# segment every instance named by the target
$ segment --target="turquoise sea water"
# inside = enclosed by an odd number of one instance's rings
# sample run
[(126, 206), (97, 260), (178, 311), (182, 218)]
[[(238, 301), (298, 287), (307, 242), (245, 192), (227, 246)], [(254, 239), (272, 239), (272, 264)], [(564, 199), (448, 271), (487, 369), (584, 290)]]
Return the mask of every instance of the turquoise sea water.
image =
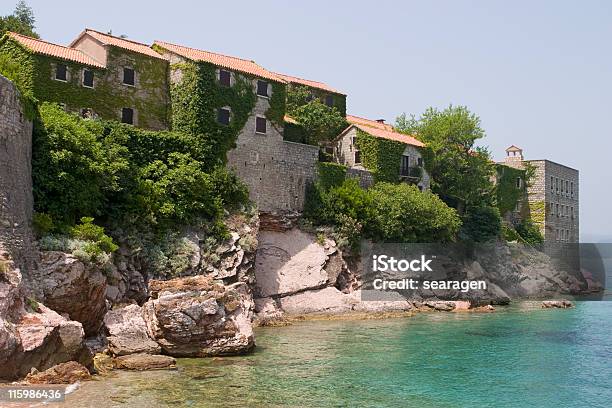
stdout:
[(89, 407), (115, 406), (144, 407), (170, 406), (181, 407), (354, 407), (612, 407), (612, 302), (580, 302), (572, 310), (541, 310), (537, 302), (525, 302), (490, 313), (425, 313), (401, 319), (337, 321), (310, 321), (279, 328), (261, 328), (256, 330), (258, 350), (249, 356), (214, 359), (180, 359), (178, 370), (137, 373), (122, 372), (109, 379), (87, 383), (66, 398), (70, 406)]

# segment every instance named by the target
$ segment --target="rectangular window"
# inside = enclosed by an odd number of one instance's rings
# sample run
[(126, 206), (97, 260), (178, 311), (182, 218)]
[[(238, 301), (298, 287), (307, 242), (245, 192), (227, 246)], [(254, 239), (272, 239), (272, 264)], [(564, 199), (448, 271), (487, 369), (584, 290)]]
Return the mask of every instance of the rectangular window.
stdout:
[(123, 84), (133, 86), (135, 85), (135, 73), (133, 69), (129, 68), (124, 68), (123, 71)]
[(519, 177), (517, 177), (516, 182), (516, 187), (517, 189), (521, 189), (522, 187), (522, 179)]
[(229, 125), (230, 123), (230, 110), (226, 108), (222, 108), (218, 109), (218, 116), (217, 118), (219, 123), (223, 125)]
[(569, 181), (566, 180), (565, 183), (565, 189), (566, 195), (569, 195)]
[(334, 105), (334, 99), (333, 95), (327, 95), (325, 98), (325, 104), (329, 107), (333, 107)]
[(556, 204), (556, 212), (558, 218), (559, 216), (559, 204)]
[(562, 195), (564, 192), (564, 182), (565, 181), (561, 180), (561, 187), (560, 189)]
[(132, 108), (122, 108), (122, 123), (130, 124), (134, 124), (133, 118), (134, 120), (134, 112)]
[(559, 193), (559, 179), (557, 178), (555, 178), (556, 192), (558, 195)]
[(263, 134), (267, 133), (267, 122), (265, 118), (263, 117), (256, 117), (256, 133), (260, 133)]
[(93, 71), (88, 69), (84, 69), (83, 72), (83, 85), (84, 87), (93, 88), (94, 84), (94, 75)]
[(423, 167), (423, 160), (420, 156), (418, 159), (417, 157), (417, 163), (418, 167)]
[(401, 162), (400, 175), (406, 176), (409, 175), (410, 160), (410, 156), (404, 155), (403, 154)]
[(551, 188), (551, 192), (554, 192), (554, 178), (552, 175), (550, 178)]
[(360, 152), (361, 151), (357, 150), (355, 152), (355, 164), (359, 164), (361, 163)]
[(259, 96), (268, 97), (268, 82), (260, 80), (258, 80), (257, 83), (257, 95)]
[(574, 217), (574, 208), (572, 205), (571, 209), (571, 213), (570, 213), (572, 220)]
[(570, 185), (571, 191), (571, 196), (573, 199), (574, 195), (574, 184), (572, 181)]
[(61, 81), (67, 81), (67, 66), (63, 64), (57, 64), (56, 66), (55, 75), (55, 79)]
[(222, 86), (226, 87), (230, 87), (231, 85), (231, 73), (228, 71), (224, 70), (220, 70), (219, 73), (219, 81)]

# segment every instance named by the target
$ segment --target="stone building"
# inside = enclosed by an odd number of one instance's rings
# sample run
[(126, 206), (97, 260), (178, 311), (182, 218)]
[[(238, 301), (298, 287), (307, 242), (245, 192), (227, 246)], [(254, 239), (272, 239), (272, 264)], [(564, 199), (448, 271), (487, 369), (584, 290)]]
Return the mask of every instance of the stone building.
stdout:
[[(362, 173), (374, 169), (368, 169), (362, 160), (362, 153), (359, 148), (357, 141), (359, 133), (363, 132), (376, 138), (397, 142), (405, 146), (403, 153), (397, 163), (397, 179), (418, 186), (420, 190), (428, 190), (430, 186), (430, 177), (424, 166), (424, 161), (422, 153), (423, 143), (411, 136), (395, 131), (393, 127), (382, 120), (371, 120), (347, 114), (347, 120), (351, 125), (341, 133), (334, 142), (333, 151), (334, 160), (350, 169), (359, 171), (360, 178), (367, 177)], [(380, 160), (387, 160), (387, 157), (381, 157)]]
[(11, 59), (18, 62), (22, 68), (22, 82), (38, 100), (60, 103), (66, 110), (79, 113), (84, 117), (99, 117), (118, 121), (152, 129), (166, 129), (168, 125), (168, 62), (148, 46), (137, 42), (86, 29), (67, 47), (9, 32), (0, 41), (0, 54), (8, 55)]
[(532, 220), (538, 224), (546, 243), (579, 243), (579, 171), (548, 160), (524, 160), (522, 149), (513, 145), (506, 149), (506, 157), (503, 163), (508, 166), (525, 170), (529, 164), (533, 169), (534, 175), (527, 187), (527, 195), (529, 215)]
[[(255, 105), (238, 135), (235, 147), (228, 152), (228, 164), (244, 182), (248, 185), (251, 199), (256, 202), (261, 211), (291, 210), (300, 211), (304, 205), (306, 186), (316, 178), (316, 164), (318, 160), (318, 147), (286, 141), (283, 137), (283, 125), (284, 109), (279, 113), (280, 119), (277, 123), (270, 118), (271, 102), (274, 97), (274, 92), (281, 92), (283, 108), (285, 80), (251, 61), (159, 41), (155, 41), (154, 46), (170, 63), (173, 68), (171, 74), (171, 82), (176, 83), (181, 82), (183, 75), (181, 63), (192, 62), (209, 64), (215, 67), (217, 86), (232, 87), (239, 81), (249, 81), (256, 96)], [(230, 125), (233, 119), (232, 106), (211, 106), (217, 113), (217, 121)]]
[(308, 100), (311, 100), (317, 98), (323, 103), (329, 107), (334, 107), (339, 111), (341, 115), (346, 116), (346, 101), (347, 95), (322, 82), (305, 79), (278, 73), (276, 75), (285, 80), (288, 84), (289, 89), (299, 87), (305, 87), (309, 93)]

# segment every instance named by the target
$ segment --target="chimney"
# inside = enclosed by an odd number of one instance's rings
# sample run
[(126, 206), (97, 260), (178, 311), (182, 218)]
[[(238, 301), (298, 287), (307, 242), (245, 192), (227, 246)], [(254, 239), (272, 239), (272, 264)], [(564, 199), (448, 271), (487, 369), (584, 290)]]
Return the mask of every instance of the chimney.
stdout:
[(383, 124), (385, 124), (385, 119), (377, 119), (376, 122)]
[(518, 168), (522, 167), (522, 163), (524, 159), (523, 154), (523, 150), (515, 145), (512, 145), (506, 149), (506, 157), (504, 161), (508, 166)]

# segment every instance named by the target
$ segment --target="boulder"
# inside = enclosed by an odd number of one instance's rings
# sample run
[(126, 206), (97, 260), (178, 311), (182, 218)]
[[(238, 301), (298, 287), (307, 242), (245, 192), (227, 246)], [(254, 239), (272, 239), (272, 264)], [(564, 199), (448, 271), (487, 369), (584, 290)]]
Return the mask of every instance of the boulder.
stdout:
[(33, 368), (44, 370), (57, 364), (73, 360), (78, 361), (87, 366), (91, 365), (91, 357), (84, 343), (84, 332), (81, 323), (68, 320), (44, 305), (26, 297), (21, 282), (21, 278), (18, 271), (0, 271), (0, 379), (13, 380), (23, 377)]
[(358, 301), (353, 296), (342, 293), (334, 287), (328, 287), (321, 289), (302, 292), (293, 295), (280, 298), (281, 309), (288, 314), (308, 314), (312, 313), (333, 314), (350, 312)]
[(251, 324), (253, 309), (253, 303), (247, 285), (241, 281), (227, 287), (214, 283), (210, 277), (196, 276), (198, 277), (178, 278), (166, 281), (150, 281), (150, 288), (155, 297), (143, 305), (143, 314), (149, 336), (159, 344), (165, 354), (180, 357), (196, 357), (239, 354), (250, 351), (254, 346), (254, 337)]
[(135, 354), (117, 357), (113, 359), (113, 365), (115, 369), (135, 370), (139, 371), (161, 369), (176, 369), (176, 361), (173, 357), (162, 355), (155, 355), (139, 353)]
[(96, 335), (101, 327), (104, 316), (107, 310), (105, 299), (106, 293), (106, 278), (98, 266), (91, 264), (85, 264), (70, 254), (56, 251), (42, 252), (38, 272), (39, 276), (38, 281), (43, 298), (43, 303), (60, 314), (67, 314), (71, 320), (80, 321), (87, 336)]
[(137, 305), (129, 305), (127, 306), (109, 311), (104, 318), (104, 325), (108, 334), (107, 338), (109, 350), (113, 355), (119, 356), (138, 353), (158, 354), (161, 350), (160, 346), (147, 335), (147, 326), (142, 315), (142, 308)]
[[(284, 232), (270, 231), (261, 231), (258, 237), (259, 245), (256, 258), (255, 271), (258, 297), (285, 296), (297, 293), (305, 290), (320, 289), (328, 285), (333, 285), (341, 271), (343, 262), (332, 241), (327, 240), (322, 244), (312, 235), (295, 228)], [(325, 269), (329, 261), (329, 270)]]
[(543, 301), (541, 307), (544, 308), (570, 308), (574, 306), (572, 302), (568, 300), (551, 300), (547, 301)]
[(454, 301), (427, 301), (423, 303), (425, 306), (438, 311), (451, 311), (455, 309), (456, 305)]
[(75, 361), (70, 361), (56, 365), (42, 372), (34, 372), (27, 375), (24, 382), (31, 384), (72, 384), (78, 381), (83, 381), (91, 379), (91, 375), (87, 368)]

